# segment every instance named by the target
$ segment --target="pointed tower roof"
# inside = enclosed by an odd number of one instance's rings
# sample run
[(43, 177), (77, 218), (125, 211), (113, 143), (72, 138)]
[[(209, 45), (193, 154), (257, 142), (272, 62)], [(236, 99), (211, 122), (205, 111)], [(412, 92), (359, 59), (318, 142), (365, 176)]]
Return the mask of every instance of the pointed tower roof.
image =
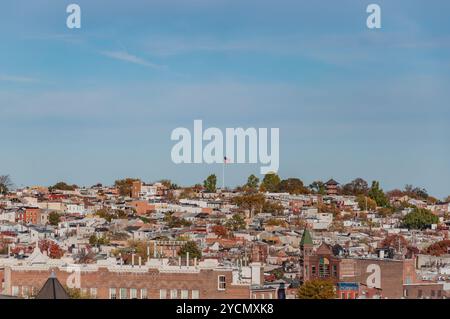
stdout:
[(301, 246), (304, 246), (306, 244), (313, 245), (313, 242), (312, 237), (308, 229), (308, 228), (305, 227), (300, 243)]
[(40, 290), (36, 297), (36, 299), (70, 299), (69, 295), (61, 284), (56, 277), (55, 273), (52, 271), (51, 275)]
[(338, 185), (339, 183), (332, 178), (324, 184), (328, 185)]

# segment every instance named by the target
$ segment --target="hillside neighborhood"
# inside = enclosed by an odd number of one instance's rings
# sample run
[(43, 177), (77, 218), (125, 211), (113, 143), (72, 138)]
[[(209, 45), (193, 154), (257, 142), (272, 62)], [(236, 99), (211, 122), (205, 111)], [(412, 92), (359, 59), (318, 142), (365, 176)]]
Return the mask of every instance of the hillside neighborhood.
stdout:
[(18, 298), (36, 298), (49, 277), (58, 280), (71, 298), (126, 299), (195, 299), (216, 298), (271, 299), (321, 298), (325, 299), (418, 298), (442, 299), (450, 296), (450, 198), (438, 199), (429, 195), (425, 189), (408, 185), (401, 189), (384, 191), (378, 181), (369, 182), (359, 178), (344, 184), (332, 179), (306, 185), (298, 178), (283, 179), (271, 172), (261, 179), (251, 174), (246, 184), (235, 188), (218, 188), (216, 175), (210, 175), (200, 184), (183, 188), (167, 180), (149, 183), (133, 178), (122, 179), (109, 186), (100, 184), (84, 187), (61, 182), (51, 186), (14, 187), (10, 177), (5, 175), (0, 180), (0, 295)]

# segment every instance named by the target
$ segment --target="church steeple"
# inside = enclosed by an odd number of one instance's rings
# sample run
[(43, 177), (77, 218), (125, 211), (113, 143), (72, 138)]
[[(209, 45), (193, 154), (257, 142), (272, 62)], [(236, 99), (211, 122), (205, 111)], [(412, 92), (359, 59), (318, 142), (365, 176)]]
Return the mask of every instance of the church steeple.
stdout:
[(304, 228), (306, 229), (304, 229), (300, 243), (300, 247), (303, 254), (304, 255), (310, 255), (312, 251), (313, 247), (313, 242), (312, 237), (307, 227)]

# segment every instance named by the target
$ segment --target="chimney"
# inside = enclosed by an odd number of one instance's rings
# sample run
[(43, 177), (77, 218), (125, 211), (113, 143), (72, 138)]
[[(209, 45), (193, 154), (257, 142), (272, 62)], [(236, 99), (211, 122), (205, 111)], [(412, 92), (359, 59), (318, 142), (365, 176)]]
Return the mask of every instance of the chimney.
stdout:
[(251, 270), (251, 284), (254, 285), (260, 285), (261, 283), (261, 263), (257, 262), (255, 262), (250, 264)]

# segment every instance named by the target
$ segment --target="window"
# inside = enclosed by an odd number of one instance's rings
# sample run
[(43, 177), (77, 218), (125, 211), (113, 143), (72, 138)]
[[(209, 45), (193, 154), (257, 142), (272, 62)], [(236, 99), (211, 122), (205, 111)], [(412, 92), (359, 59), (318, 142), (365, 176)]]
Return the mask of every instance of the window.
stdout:
[(81, 294), (84, 296), (85, 296), (89, 293), (88, 292), (87, 288), (82, 288), (81, 290)]
[(435, 290), (431, 290), (431, 297), (435, 297)]
[(268, 299), (273, 299), (272, 293), (269, 293), (268, 295)]
[(167, 299), (167, 290), (165, 289), (160, 289), (160, 299)]
[(333, 265), (332, 268), (333, 276), (336, 277), (338, 276), (337, 265)]
[(329, 272), (329, 261), (327, 258), (321, 257), (319, 261), (319, 276), (322, 277), (328, 277), (330, 273)]
[(260, 299), (264, 299), (264, 293), (261, 293), (260, 298)]
[(24, 297), (28, 297), (29, 295), (29, 290), (28, 286), (22, 286), (22, 296)]
[(125, 288), (120, 288), (120, 299), (127, 299), (127, 289)]
[(192, 299), (199, 299), (199, 290), (192, 290)]
[(181, 299), (188, 299), (189, 297), (189, 291), (187, 290), (181, 290)]
[(421, 298), (422, 296), (422, 291), (420, 288), (418, 291), (417, 297), (418, 295), (418, 298)]
[(308, 273), (308, 267), (306, 264), (305, 269), (305, 274), (307, 277)]
[(137, 289), (133, 288), (130, 288), (130, 299), (137, 299)]
[(314, 265), (312, 265), (311, 268), (312, 275), (315, 275), (316, 273), (316, 266)]
[(17, 286), (12, 286), (12, 295), (14, 296), (18, 296), (19, 294), (19, 287)]
[(171, 299), (177, 299), (177, 289), (171, 289), (170, 294)]
[(341, 299), (346, 299), (346, 295), (345, 292), (342, 292), (341, 295)]
[(408, 297), (408, 290), (406, 289), (404, 289), (404, 297)]
[(117, 297), (116, 293), (116, 289), (114, 288), (110, 288), (109, 291), (110, 299), (116, 299)]
[(442, 291), (440, 290), (437, 291), (437, 296), (440, 297), (442, 296)]
[(218, 290), (225, 290), (226, 288), (226, 277), (224, 275), (220, 275), (219, 277), (218, 275)]
[(147, 299), (148, 297), (147, 290), (146, 288), (142, 288), (141, 291), (141, 299)]
[(90, 288), (90, 296), (95, 299), (96, 297), (97, 299), (97, 288)]

